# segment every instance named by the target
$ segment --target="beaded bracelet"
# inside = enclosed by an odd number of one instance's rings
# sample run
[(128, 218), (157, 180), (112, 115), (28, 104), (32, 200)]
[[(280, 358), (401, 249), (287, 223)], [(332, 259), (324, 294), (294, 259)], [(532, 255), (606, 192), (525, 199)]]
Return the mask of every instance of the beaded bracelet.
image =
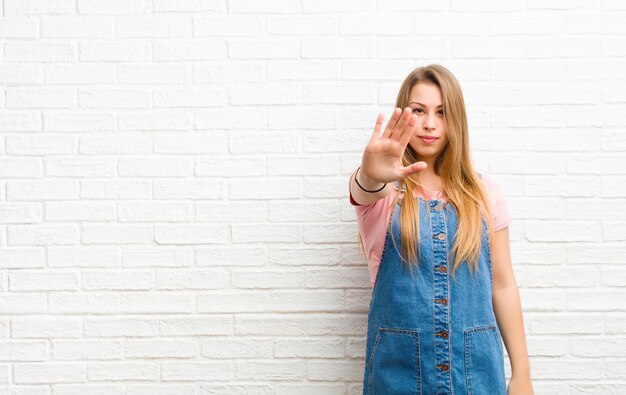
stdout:
[(370, 193), (375, 193), (380, 191), (385, 188), (385, 186), (388, 184), (386, 183), (380, 188), (376, 190), (370, 191), (372, 190), (368, 190), (362, 187), (357, 178), (358, 171), (360, 170), (360, 165), (356, 172), (354, 178), (358, 186), (364, 191)]

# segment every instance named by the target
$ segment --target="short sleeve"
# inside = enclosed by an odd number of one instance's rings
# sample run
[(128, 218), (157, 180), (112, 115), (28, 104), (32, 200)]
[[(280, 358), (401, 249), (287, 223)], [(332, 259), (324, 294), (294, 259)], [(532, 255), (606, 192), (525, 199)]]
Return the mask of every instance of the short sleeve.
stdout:
[(490, 207), (492, 211), (492, 215), (494, 227), (494, 231), (500, 230), (508, 226), (512, 223), (512, 219), (509, 210), (502, 192), (499, 186), (494, 179), (487, 175), (482, 174), (482, 179), (486, 187), (490, 203)]
[(385, 197), (367, 205), (362, 205), (357, 203), (350, 193), (350, 202), (354, 207), (357, 217), (358, 225), (366, 255), (370, 278), (370, 283), (374, 284), (384, 245), (385, 236), (391, 213), (391, 204), (395, 199), (396, 191), (392, 189), (390, 193)]
[(351, 205), (356, 206), (362, 206), (362, 205), (357, 203), (352, 196), (350, 187), (352, 178), (356, 172), (356, 169), (351, 175), (349, 179), (349, 186), (348, 184), (349, 196)]

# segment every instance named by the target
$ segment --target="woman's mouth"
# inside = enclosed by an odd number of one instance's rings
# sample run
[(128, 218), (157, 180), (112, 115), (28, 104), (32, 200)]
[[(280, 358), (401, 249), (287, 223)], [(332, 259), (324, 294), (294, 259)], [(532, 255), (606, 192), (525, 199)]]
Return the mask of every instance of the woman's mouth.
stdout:
[(435, 141), (438, 139), (436, 137), (426, 136), (417, 136), (426, 144), (431, 144)]

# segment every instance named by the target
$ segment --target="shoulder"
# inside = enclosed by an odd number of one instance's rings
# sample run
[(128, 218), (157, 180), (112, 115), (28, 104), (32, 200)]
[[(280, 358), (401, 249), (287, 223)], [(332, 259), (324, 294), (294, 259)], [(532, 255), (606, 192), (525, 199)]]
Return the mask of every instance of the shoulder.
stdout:
[(491, 175), (483, 173), (479, 173), (479, 177), (486, 192), (490, 201), (493, 202), (500, 197), (501, 191), (495, 179)]

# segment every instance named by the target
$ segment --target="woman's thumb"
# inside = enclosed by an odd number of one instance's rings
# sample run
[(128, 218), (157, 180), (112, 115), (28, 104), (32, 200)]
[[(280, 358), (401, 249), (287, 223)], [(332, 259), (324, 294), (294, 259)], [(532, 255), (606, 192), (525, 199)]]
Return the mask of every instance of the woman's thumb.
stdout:
[(411, 175), (423, 170), (427, 168), (427, 164), (423, 161), (419, 161), (412, 164), (403, 168), (405, 174), (405, 178)]

